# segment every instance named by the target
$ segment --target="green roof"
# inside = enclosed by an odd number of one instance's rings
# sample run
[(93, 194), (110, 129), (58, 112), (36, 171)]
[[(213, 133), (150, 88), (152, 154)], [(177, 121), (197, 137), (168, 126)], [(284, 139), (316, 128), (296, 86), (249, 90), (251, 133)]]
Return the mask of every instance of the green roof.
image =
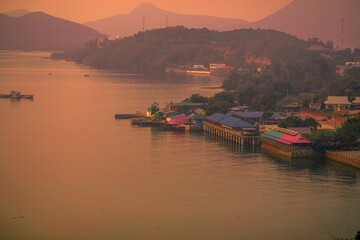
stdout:
[(179, 114), (167, 117), (168, 118), (176, 118), (184, 115), (186, 114), (181, 113)]
[(271, 139), (276, 140), (284, 136), (285, 135), (287, 134), (280, 132), (278, 132), (273, 130), (269, 130), (269, 131), (263, 134), (261, 134), (261, 136), (266, 137)]

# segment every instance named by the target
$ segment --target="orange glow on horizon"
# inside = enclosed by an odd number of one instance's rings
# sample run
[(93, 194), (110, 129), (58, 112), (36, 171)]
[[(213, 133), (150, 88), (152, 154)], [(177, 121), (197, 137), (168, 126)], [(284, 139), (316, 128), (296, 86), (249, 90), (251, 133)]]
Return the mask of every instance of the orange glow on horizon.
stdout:
[(26, 9), (30, 11), (41, 11), (54, 16), (81, 23), (100, 19), (120, 14), (127, 14), (140, 4), (144, 2), (149, 2), (159, 8), (172, 12), (181, 14), (204, 15), (231, 18), (238, 18), (250, 21), (255, 21), (265, 17), (273, 13), (282, 8), (293, 0), (228, 0), (220, 1), (216, 0), (198, 1), (188, 0), (176, 1), (170, 0), (135, 0), (131, 1), (119, 0), (107, 0), (103, 1), (97, 0), (31, 0), (1, 0), (0, 9), (1, 13), (7, 12), (18, 9)]

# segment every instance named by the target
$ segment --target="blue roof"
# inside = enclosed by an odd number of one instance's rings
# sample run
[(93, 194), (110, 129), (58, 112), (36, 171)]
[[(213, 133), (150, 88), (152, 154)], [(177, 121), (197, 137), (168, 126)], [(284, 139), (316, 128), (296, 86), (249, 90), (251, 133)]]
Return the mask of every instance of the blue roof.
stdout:
[[(260, 119), (262, 118), (264, 112), (262, 111), (249, 111), (245, 112), (239, 111), (235, 111), (231, 113), (226, 114), (229, 116), (236, 115), (243, 118)], [(285, 118), (284, 116), (275, 112), (274, 112), (272, 116), (272, 118)]]
[(221, 120), (225, 117), (226, 117), (226, 115), (221, 113), (216, 113), (214, 114), (209, 116), (204, 119), (209, 120), (215, 122), (219, 122)]
[(219, 123), (230, 127), (249, 128), (254, 128), (254, 126), (243, 120), (236, 118), (232, 117), (228, 117), (219, 121)]

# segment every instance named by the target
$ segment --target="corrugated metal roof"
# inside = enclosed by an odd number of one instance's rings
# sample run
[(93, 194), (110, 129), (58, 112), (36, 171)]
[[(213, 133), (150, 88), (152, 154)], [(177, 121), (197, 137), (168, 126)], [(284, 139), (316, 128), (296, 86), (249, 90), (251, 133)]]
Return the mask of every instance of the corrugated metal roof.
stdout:
[(215, 122), (219, 122), (221, 120), (225, 117), (226, 117), (226, 115), (221, 113), (216, 113), (214, 114), (209, 116), (204, 119), (209, 120)]
[(223, 119), (218, 123), (231, 127), (240, 128), (254, 128), (254, 126), (243, 120), (237, 118), (231, 117), (227, 117)]
[(272, 130), (271, 130), (263, 134), (262, 135), (262, 136), (270, 138), (274, 140), (276, 140), (280, 138), (285, 135), (285, 133), (279, 132)]
[[(228, 114), (229, 116), (236, 115), (243, 118), (260, 119), (262, 118), (264, 112), (262, 111), (235, 111), (233, 112)], [(282, 115), (275, 112), (274, 112), (271, 118), (284, 118), (286, 117)]]

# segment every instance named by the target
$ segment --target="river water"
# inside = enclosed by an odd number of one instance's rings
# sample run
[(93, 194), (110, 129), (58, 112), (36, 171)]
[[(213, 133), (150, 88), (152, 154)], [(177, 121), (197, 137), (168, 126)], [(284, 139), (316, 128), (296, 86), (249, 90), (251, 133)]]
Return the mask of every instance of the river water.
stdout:
[(18, 90), (25, 94), (34, 94), (34, 100), (20, 100), (0, 99), (0, 239), (72, 240), (87, 239), (167, 239), (171, 240), (196, 239), (212, 240), (235, 239), (329, 239), (333, 236), (344, 237), (353, 237), (360, 228), (360, 171), (334, 162), (305, 160), (291, 162), (269, 157), (263, 154), (236, 150), (228, 143), (197, 134), (179, 133), (131, 126), (128, 120), (114, 120), (114, 113), (132, 113), (138, 110), (143, 111), (154, 102), (159, 102), (161, 106), (170, 101), (179, 101), (195, 92), (210, 96), (219, 90), (205, 88), (221, 85), (221, 79), (202, 77), (170, 76), (164, 77), (148, 77), (93, 70), (88, 67), (63, 61), (55, 61), (44, 58), (50, 53), (32, 52), (4, 52), (0, 53), (0, 93)]

